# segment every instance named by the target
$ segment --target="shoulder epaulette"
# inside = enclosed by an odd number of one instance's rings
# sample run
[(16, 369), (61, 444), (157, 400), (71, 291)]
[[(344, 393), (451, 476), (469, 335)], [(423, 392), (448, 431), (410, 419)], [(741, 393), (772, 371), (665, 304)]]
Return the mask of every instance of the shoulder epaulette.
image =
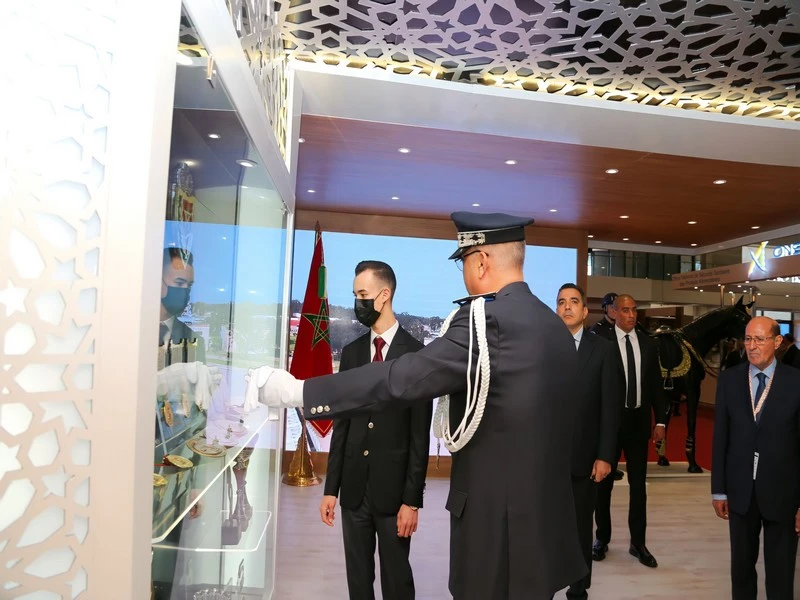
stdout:
[(478, 298), (484, 298), (488, 301), (494, 300), (496, 296), (496, 291), (491, 293), (483, 294), (467, 296), (453, 301), (453, 303), (463, 306), (467, 304)]

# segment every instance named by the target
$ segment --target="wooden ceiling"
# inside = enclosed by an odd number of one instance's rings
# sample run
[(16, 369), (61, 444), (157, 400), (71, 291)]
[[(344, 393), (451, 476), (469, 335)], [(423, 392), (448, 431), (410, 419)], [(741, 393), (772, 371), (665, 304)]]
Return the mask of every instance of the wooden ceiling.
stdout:
[[(761, 165), (586, 146), (309, 115), (302, 116), (297, 186), (297, 209), (395, 215), (446, 219), (455, 210), (497, 211), (534, 217), (541, 226), (586, 230), (596, 240), (685, 247), (703, 246), (753, 234), (754, 225), (766, 231), (799, 223), (800, 209), (800, 168)], [(604, 172), (611, 168), (620, 170), (615, 175)], [(724, 185), (715, 185), (713, 181), (725, 179)], [(398, 148), (409, 148), (409, 153), (399, 153)]]

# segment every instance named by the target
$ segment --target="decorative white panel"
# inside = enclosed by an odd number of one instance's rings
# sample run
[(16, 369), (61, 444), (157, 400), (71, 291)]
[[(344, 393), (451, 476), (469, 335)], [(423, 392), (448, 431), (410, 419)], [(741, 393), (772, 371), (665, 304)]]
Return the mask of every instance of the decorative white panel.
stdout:
[(288, 58), (347, 68), (383, 71), (546, 93), (786, 120), (800, 120), (800, 4), (793, 0), (414, 0), (277, 0)]
[(0, 124), (0, 406), (0, 598), (87, 598), (92, 527), (89, 512), (91, 501), (92, 411), (98, 312), (99, 271), (106, 207), (106, 152), (116, 1), (32, 1), (3, 3), (0, 7), (0, 82), (6, 91)]

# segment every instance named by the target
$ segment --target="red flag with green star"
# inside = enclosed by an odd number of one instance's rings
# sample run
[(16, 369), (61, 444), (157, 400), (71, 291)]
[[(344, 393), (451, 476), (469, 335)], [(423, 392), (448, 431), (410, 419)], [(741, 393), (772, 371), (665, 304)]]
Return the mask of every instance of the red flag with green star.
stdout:
[[(316, 229), (315, 244), (305, 296), (302, 307), (302, 311), (290, 369), (291, 374), (301, 380), (334, 373), (330, 343), (329, 314), (326, 284), (326, 272), (321, 231), (318, 223)], [(322, 437), (326, 436), (332, 429), (332, 420), (314, 420), (309, 422)]]

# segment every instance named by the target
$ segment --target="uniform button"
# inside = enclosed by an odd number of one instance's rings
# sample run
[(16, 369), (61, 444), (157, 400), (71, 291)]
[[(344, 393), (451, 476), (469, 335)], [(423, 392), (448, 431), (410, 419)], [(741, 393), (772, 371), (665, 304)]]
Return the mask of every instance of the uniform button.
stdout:
[(374, 427), (374, 423), (369, 421), (368, 426), (369, 429), (373, 429)]
[(322, 407), (321, 405), (317, 407), (317, 413), (320, 413), (320, 415), (323, 411), (323, 405)]
[(325, 413), (326, 412), (330, 412), (330, 407), (326, 405), (324, 408)]
[(316, 408), (313, 407), (310, 409), (310, 413), (313, 415), (317, 414), (316, 413)]
[(369, 450), (365, 450), (363, 453), (363, 454), (365, 457), (369, 455)]

